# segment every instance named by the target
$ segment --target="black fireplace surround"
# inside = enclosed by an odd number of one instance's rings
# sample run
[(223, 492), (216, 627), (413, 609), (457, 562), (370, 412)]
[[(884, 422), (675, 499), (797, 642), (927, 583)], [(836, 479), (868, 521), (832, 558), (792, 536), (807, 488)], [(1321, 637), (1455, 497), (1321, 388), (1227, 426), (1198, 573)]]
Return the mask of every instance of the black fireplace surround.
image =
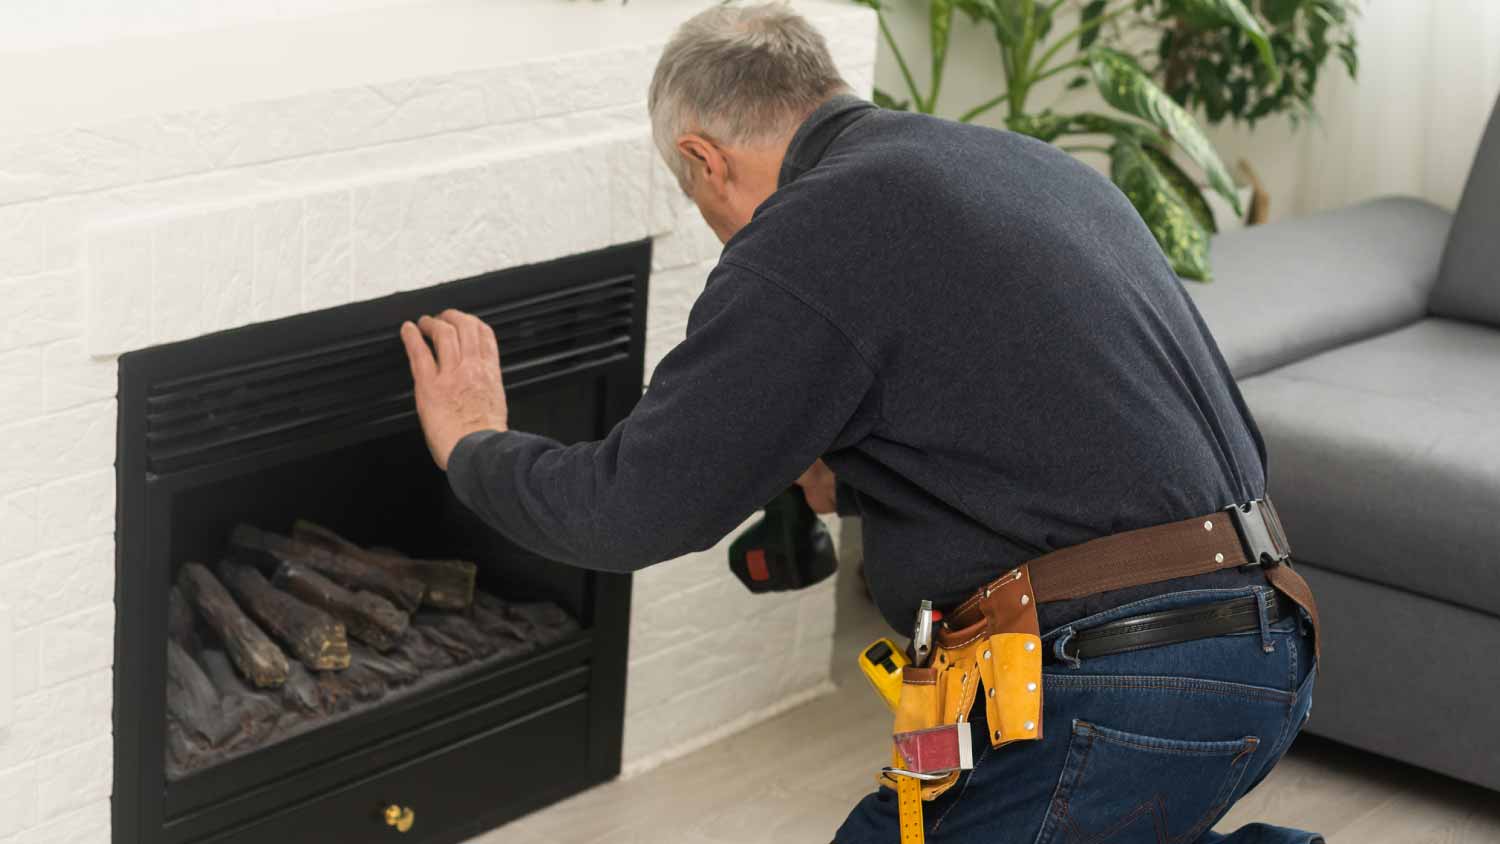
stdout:
[[(408, 366), (396, 331), (401, 321), (452, 307), (476, 313), (497, 329), (514, 427), (569, 441), (598, 439), (630, 411), (641, 393), (649, 240), (134, 352), (119, 359), (119, 396), (113, 844), (456, 842), (617, 775), (620, 764), (631, 582), (629, 576), (570, 568), (536, 558), (486, 528), (456, 500), (427, 454), (412, 404)], [(179, 566), (187, 560), (218, 561), (234, 524), (245, 522), (279, 531), (298, 518), (312, 519), (362, 544), (394, 547), (416, 556), (475, 560), (480, 587), (509, 601), (552, 601), (578, 620), (582, 630), (531, 655), (477, 664), (473, 669), (173, 781), (164, 773), (167, 596)], [(411, 810), (409, 832), (387, 823), (390, 806)]]

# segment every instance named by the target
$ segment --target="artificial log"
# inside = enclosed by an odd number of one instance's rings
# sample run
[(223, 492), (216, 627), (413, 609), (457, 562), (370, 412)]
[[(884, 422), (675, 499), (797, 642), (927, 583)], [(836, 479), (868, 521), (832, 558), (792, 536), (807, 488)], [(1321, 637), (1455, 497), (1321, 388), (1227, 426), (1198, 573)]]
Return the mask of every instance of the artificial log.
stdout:
[(244, 612), (225, 588), (206, 567), (198, 563), (186, 563), (179, 570), (178, 585), (187, 601), (224, 644), (239, 671), (257, 688), (278, 688), (287, 681), (288, 663), (285, 654)]
[(350, 655), (345, 626), (325, 612), (273, 587), (257, 569), (225, 561), (219, 568), (220, 579), (226, 584), (250, 614), (275, 636), (288, 646), (294, 656), (310, 669), (319, 671), (342, 670), (350, 666)]
[(282, 691), (282, 698), (285, 706), (290, 710), (306, 715), (310, 715), (321, 711), (321, 697), (315, 677), (299, 663), (294, 662), (290, 666), (288, 680)]
[(577, 620), (559, 606), (550, 602), (510, 603), (508, 610), (512, 616), (519, 619), (531, 638), (541, 646), (549, 646), (580, 630)]
[(463, 664), (474, 660), (477, 656), (473, 648), (460, 638), (454, 636), (447, 631), (428, 625), (416, 625), (422, 636), (434, 645), (446, 652), (452, 659), (455, 664)]
[(169, 639), (167, 644), (166, 687), (166, 701), (169, 718), (180, 726), (182, 732), (180, 737), (186, 744), (173, 750), (173, 754), (185, 765), (195, 752), (219, 746), (234, 736), (238, 729), (237, 720), (222, 713), (221, 696), (216, 687), (200, 665), (176, 640)]
[(197, 768), (200, 764), (203, 747), (194, 737), (190, 737), (188, 729), (184, 727), (175, 719), (169, 718), (166, 723), (165, 740), (165, 758), (166, 768), (169, 779), (175, 780)]
[(579, 629), (577, 621), (563, 609), (552, 603), (509, 603), (481, 591), (476, 596), (473, 615), (475, 623), (485, 632), (492, 636), (503, 636), (529, 643), (535, 647), (544, 647), (558, 642)]
[(347, 671), (317, 674), (316, 680), (326, 710), (331, 714), (347, 711), (357, 702), (368, 702), (379, 699), (385, 694), (386, 684), (378, 673), (359, 665), (355, 665)]
[(453, 666), (456, 662), (449, 652), (432, 641), (413, 626), (408, 629), (401, 639), (394, 653), (408, 659), (424, 672), (438, 671)]
[(200, 655), (201, 662), (210, 679), (220, 692), (222, 715), (237, 724), (236, 734), (224, 745), (231, 749), (257, 743), (275, 729), (283, 713), (279, 700), (274, 695), (254, 691), (245, 684), (222, 651), (207, 649)]
[(368, 665), (354, 665), (349, 672), (343, 672), (343, 676), (354, 690), (356, 700), (363, 702), (378, 700), (388, 692), (388, 685), (384, 677), (381, 673), (374, 670)]
[(347, 672), (328, 672), (315, 675), (314, 680), (318, 688), (322, 711), (331, 716), (346, 712), (352, 708), (355, 702), (353, 689), (342, 676)]
[(383, 654), (363, 645), (356, 644), (350, 646), (355, 665), (369, 670), (379, 676), (389, 688), (398, 688), (412, 684), (420, 678), (422, 672), (413, 661), (397, 652)]
[[(352, 556), (312, 543), (275, 534), (242, 524), (236, 527), (231, 536), (231, 543), (237, 548), (269, 557), (278, 563), (287, 562), (303, 563), (348, 589), (369, 591), (385, 597), (407, 612), (414, 611), (421, 603), (426, 588), (420, 579), (391, 572)], [(266, 569), (273, 572), (275, 566)]]
[(321, 526), (304, 520), (298, 520), (293, 527), (294, 538), (362, 561), (397, 575), (418, 578), (425, 588), (421, 603), (434, 609), (461, 610), (470, 606), (474, 597), (477, 568), (476, 563), (460, 560), (416, 559), (389, 549), (364, 548)]
[(174, 584), (170, 589), (168, 596), (167, 627), (168, 637), (177, 641), (191, 654), (202, 648), (196, 629), (196, 617), (181, 588)]
[(502, 600), (483, 592), (476, 594), (472, 612), (473, 620), (478, 627), (490, 636), (518, 641), (525, 641), (525, 637), (518, 623), (506, 614), (507, 605)]
[(496, 644), (495, 656), (508, 659), (526, 655), (538, 649), (541, 644), (518, 634), (517, 624), (502, 613), (504, 603), (482, 592), (476, 594), (476, 599), (472, 611), (472, 622)]
[(344, 624), (349, 635), (383, 652), (393, 647), (409, 624), (409, 615), (381, 596), (365, 591), (350, 592), (304, 564), (283, 561), (274, 576), (274, 585), (307, 603), (324, 610)]
[(447, 631), (430, 624), (422, 624), (412, 624), (413, 630), (419, 631), (426, 640), (439, 648), (453, 660), (453, 664), (460, 667), (464, 663), (472, 663), (477, 655), (465, 640), (455, 636)]
[(414, 624), (427, 637), (446, 650), (460, 663), (483, 658), (493, 653), (496, 648), (495, 641), (463, 616), (445, 613), (421, 613), (414, 620)]

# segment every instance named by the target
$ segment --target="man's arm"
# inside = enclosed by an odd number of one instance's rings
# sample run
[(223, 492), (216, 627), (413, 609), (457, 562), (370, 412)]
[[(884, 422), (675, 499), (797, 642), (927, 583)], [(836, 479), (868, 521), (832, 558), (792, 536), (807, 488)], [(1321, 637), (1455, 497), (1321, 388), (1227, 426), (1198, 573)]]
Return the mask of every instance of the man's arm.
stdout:
[[(447, 465), (451, 486), (467, 506), (520, 545), (560, 561), (604, 570), (631, 570), (710, 546), (797, 478), (838, 440), (846, 443), (863, 432), (847, 431), (861, 404), (874, 400), (874, 375), (851, 341), (816, 310), (774, 283), (735, 265), (720, 265), (693, 309), (686, 339), (662, 361), (638, 407), (603, 440), (566, 446), (544, 437), (514, 431), (470, 429), (445, 456), (435, 442), (434, 457)], [(419, 352), (408, 341), (424, 424), (432, 442), (434, 429), (462, 430), (448, 421), (445, 400), (429, 393), (425, 408)], [(442, 385), (468, 423), (486, 414), (462, 411), (463, 399), (500, 382), (496, 371), (469, 369), (467, 376)]]

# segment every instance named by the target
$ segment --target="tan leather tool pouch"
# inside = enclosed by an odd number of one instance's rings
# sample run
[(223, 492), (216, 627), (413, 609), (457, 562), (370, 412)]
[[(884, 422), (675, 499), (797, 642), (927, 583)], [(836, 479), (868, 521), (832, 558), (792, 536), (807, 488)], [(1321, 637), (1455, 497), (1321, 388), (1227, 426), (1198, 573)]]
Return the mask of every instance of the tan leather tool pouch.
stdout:
[[(957, 723), (958, 699), (951, 695), (954, 675), (950, 672), (951, 661), (945, 659), (940, 662), (935, 655), (932, 665), (925, 667), (906, 666), (903, 670), (903, 683), (894, 718), (893, 735)], [(923, 800), (929, 800), (944, 792), (958, 780), (959, 772), (955, 771), (941, 780), (922, 783)], [(895, 781), (890, 775), (882, 774), (879, 778), (881, 784), (895, 788)], [(905, 766), (900, 753), (893, 748), (893, 765), (898, 768)], [(968, 702), (972, 704), (972, 693)]]
[(985, 691), (986, 714), (992, 746), (997, 748), (1011, 741), (1038, 740), (1043, 736), (1042, 711), (1042, 652), (1035, 598), (1031, 586), (1028, 567), (1024, 565), (989, 585), (978, 596), (978, 605), (983, 614), (987, 646), (980, 654), (978, 663)]
[(893, 733), (911, 732), (943, 724), (941, 673), (934, 667), (915, 667), (909, 665), (903, 668), (903, 682), (896, 712)]
[[(1025, 565), (992, 582), (962, 606), (979, 606), (984, 619), (958, 631), (939, 627), (935, 633), (934, 654), (928, 667), (906, 667), (892, 731), (897, 734), (957, 723), (967, 719), (977, 694), (984, 693), (991, 745), (998, 747), (1011, 741), (1041, 739), (1041, 648), (1035, 602)], [(932, 800), (956, 784), (960, 772), (954, 772), (938, 782), (922, 783), (923, 800)], [(892, 778), (882, 775), (881, 783), (893, 786)]]

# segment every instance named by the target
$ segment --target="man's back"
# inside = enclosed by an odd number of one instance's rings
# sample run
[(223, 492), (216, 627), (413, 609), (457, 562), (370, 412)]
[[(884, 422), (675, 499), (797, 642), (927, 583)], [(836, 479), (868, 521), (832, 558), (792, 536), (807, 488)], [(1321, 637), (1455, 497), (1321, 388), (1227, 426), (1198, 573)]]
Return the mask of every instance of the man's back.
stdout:
[(1265, 483), (1259, 437), (1213, 341), (1136, 211), (1108, 180), (1053, 147), (1016, 134), (876, 109), (843, 97), (819, 110), (791, 142), (781, 187), (727, 246), (720, 263), (765, 277), (805, 302), (840, 330), (873, 370), (874, 395), (861, 406), (825, 460), (855, 492), (864, 520), (866, 565), (872, 590), (888, 622), (904, 627), (920, 598), (951, 604), (1010, 565), (1094, 537), (1198, 515), (1263, 495)]

